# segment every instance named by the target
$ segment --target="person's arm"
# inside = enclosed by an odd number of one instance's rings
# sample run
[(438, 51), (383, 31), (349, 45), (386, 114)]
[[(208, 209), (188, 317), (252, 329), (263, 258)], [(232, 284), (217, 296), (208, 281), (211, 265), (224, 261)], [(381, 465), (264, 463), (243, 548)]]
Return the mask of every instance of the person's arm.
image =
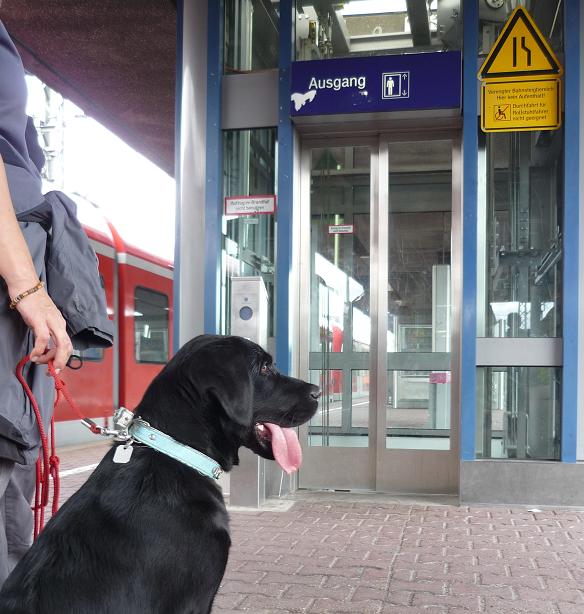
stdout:
[[(39, 281), (28, 247), (25, 241), (16, 218), (9, 191), (4, 164), (0, 157), (0, 276), (5, 280), (10, 300), (37, 285)], [(44, 288), (37, 291), (23, 298), (16, 304), (16, 308), (27, 325), (32, 329), (35, 339), (34, 347), (31, 353), (31, 361), (38, 363), (46, 363), (53, 358), (55, 369), (60, 370), (64, 368), (73, 348), (66, 330), (66, 322)], [(50, 338), (54, 346), (47, 351)]]

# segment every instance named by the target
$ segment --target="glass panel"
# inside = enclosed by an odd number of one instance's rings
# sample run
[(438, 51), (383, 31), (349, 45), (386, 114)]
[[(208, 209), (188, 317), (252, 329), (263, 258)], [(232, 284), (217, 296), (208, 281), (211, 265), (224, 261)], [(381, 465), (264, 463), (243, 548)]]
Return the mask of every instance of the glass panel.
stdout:
[(279, 32), (279, 2), (271, 0), (225, 0), (225, 27), (224, 73), (242, 73), (271, 68), (277, 68), (278, 64)]
[(309, 371), (311, 383), (317, 384), (323, 392), (319, 400), (319, 407), (317, 412), (310, 422), (308, 429), (308, 442), (310, 446), (323, 447), (368, 447), (369, 407), (369, 392), (370, 382), (368, 370), (332, 370), (322, 369)]
[(346, 146), (330, 148), (316, 148), (311, 151), (311, 246), (310, 337), (311, 365), (320, 369), (313, 376), (326, 393), (322, 395), (320, 411), (309, 425), (309, 445), (330, 446), (367, 446), (369, 413), (369, 371), (363, 368), (368, 366), (371, 331), (371, 316), (369, 308), (370, 282), (370, 148)]
[(389, 233), (388, 256), (389, 260), (387, 339), (390, 367), (393, 361), (391, 354), (401, 353), (400, 364), (407, 364), (407, 370), (389, 370), (388, 383), (386, 448), (448, 450), (450, 446), (450, 372), (442, 369), (449, 364), (448, 355), (451, 343), (451, 297), (450, 284), (452, 181), (452, 143), (448, 141), (406, 142), (389, 145), (389, 206), (388, 227)]
[[(222, 253), (222, 332), (228, 334), (231, 330), (230, 313), (231, 279), (235, 277), (254, 276), (262, 276), (268, 295), (268, 338), (273, 337), (274, 322), (273, 309), (274, 284), (275, 232), (275, 216), (271, 214), (260, 214), (256, 215), (223, 216), (222, 233), (223, 246)], [(223, 196), (275, 195), (275, 177), (277, 142), (275, 128), (235, 131), (224, 131), (223, 136), (224, 160), (223, 168), (224, 176)]]
[(386, 447), (396, 449), (413, 449), (446, 450), (450, 449), (450, 371), (399, 371), (388, 371), (388, 391)]
[(485, 290), (482, 301), (484, 318), (479, 317), (478, 335), (488, 337), (561, 337), (562, 265), (563, 146), (563, 130), (556, 131), (491, 134), (486, 136), (487, 176), (487, 188), (485, 197), (486, 227), (485, 263), (481, 283)]
[(343, 353), (349, 360), (352, 352), (369, 352), (371, 330), (369, 307), (370, 281), (369, 267), (370, 263), (370, 172), (369, 168), (370, 150), (362, 147), (319, 148), (312, 151), (311, 180), (311, 300), (310, 345), (312, 352)]
[(296, 59), (301, 60), (323, 59), (356, 55), (382, 55), (410, 51), (457, 49), (461, 47), (462, 19), (460, 0), (411, 2), (407, 0), (353, 0), (346, 2), (338, 2), (334, 0), (296, 0)]
[(388, 335), (388, 352), (450, 352), (450, 280), (452, 187), (451, 182), (451, 143), (447, 141), (401, 143), (389, 146), (389, 224)]
[(355, 427), (367, 429), (369, 424), (369, 401), (370, 379), (368, 370), (355, 370), (351, 372), (352, 396), (352, 400), (350, 421), (351, 427)]
[(500, 367), (492, 368), (482, 367), (477, 369), (478, 378), (477, 417), (477, 458), (490, 458), (552, 460), (560, 460), (561, 406), (560, 396), (561, 386), (561, 368), (529, 367)]
[(164, 294), (140, 287), (136, 287), (135, 294), (134, 326), (135, 334), (135, 358), (137, 362), (156, 363), (167, 363), (169, 347), (168, 342), (168, 315), (169, 309), (168, 297)]

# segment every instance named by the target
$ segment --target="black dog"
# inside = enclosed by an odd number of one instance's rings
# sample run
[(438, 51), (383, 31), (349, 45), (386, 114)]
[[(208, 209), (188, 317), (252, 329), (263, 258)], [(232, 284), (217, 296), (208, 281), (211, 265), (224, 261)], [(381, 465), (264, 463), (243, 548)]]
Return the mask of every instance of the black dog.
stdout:
[[(212, 479), (151, 448), (135, 445), (129, 463), (117, 464), (112, 461), (117, 444), (106, 455), (84, 486), (65, 503), (9, 577), (0, 593), (1, 614), (208, 614), (224, 573), (230, 545), (227, 513), (220, 489)], [(298, 467), (301, 447), (292, 428), (309, 420), (317, 410), (318, 387), (277, 373), (270, 356), (254, 343), (239, 337), (199, 336), (185, 345), (151, 383), (135, 412), (154, 427), (217, 461), (226, 472), (238, 461), (238, 449), (242, 444), (265, 458), (277, 460), (287, 472)]]

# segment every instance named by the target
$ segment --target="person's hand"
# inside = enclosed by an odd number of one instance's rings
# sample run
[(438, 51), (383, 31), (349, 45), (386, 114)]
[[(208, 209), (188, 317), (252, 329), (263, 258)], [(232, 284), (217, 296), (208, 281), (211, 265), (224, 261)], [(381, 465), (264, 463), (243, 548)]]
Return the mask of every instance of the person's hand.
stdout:
[[(49, 360), (53, 360), (54, 369), (58, 372), (64, 368), (72, 352), (73, 348), (71, 341), (66, 331), (66, 323), (60, 312), (43, 287), (41, 289), (25, 297), (17, 304), (16, 309), (29, 327), (33, 332), (35, 339), (34, 347), (30, 354), (31, 361), (40, 364), (47, 364)], [(10, 295), (15, 296), (19, 292), (11, 291)], [(48, 346), (52, 339), (52, 347)]]

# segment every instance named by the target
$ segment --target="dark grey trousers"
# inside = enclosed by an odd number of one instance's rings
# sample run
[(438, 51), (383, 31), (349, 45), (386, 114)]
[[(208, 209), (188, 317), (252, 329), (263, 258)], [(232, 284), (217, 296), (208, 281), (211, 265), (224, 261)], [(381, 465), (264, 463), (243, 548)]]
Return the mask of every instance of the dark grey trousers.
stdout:
[(0, 547), (0, 583), (4, 582), (10, 571), (8, 556), (8, 546), (6, 534), (6, 493), (10, 479), (14, 470), (15, 462), (4, 459), (0, 459)]
[(33, 521), (31, 502), (35, 487), (35, 465), (20, 465), (5, 459), (0, 459), (0, 586), (30, 546), (32, 541)]

